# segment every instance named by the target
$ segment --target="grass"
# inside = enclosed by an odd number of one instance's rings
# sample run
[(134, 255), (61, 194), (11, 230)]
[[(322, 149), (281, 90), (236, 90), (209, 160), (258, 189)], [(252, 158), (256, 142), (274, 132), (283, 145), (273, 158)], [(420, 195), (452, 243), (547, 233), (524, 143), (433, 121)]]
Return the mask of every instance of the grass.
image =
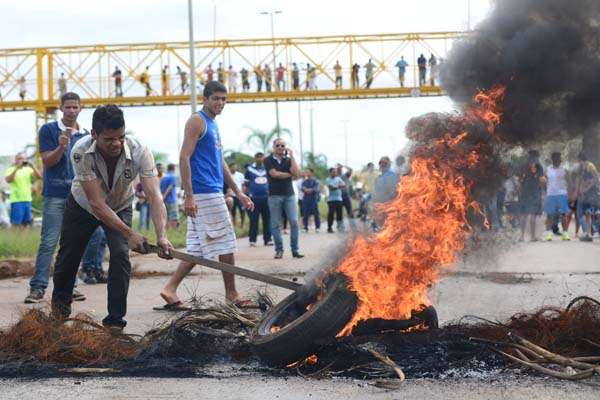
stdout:
[[(0, 259), (15, 258), (32, 258), (36, 256), (40, 240), (40, 226), (23, 229), (17, 228), (0, 229)], [(175, 248), (180, 248), (185, 247), (186, 232), (187, 228), (186, 219), (182, 218), (180, 222), (180, 227), (176, 230), (169, 230), (167, 234), (169, 239)], [(239, 228), (239, 215), (236, 219), (235, 232), (238, 238), (247, 237), (249, 233), (249, 216), (246, 215), (244, 228)], [(327, 203), (321, 200), (319, 207), (322, 223), (326, 223), (327, 211)], [(141, 231), (150, 241), (155, 243), (156, 237), (154, 229)], [(138, 222), (134, 219), (133, 224), (134, 228), (137, 228)], [(301, 223), (301, 218), (298, 213), (299, 222)]]
[(25, 229), (17, 228), (0, 229), (0, 259), (9, 258), (16, 258), (35, 257), (39, 246), (40, 238), (40, 227), (34, 227)]

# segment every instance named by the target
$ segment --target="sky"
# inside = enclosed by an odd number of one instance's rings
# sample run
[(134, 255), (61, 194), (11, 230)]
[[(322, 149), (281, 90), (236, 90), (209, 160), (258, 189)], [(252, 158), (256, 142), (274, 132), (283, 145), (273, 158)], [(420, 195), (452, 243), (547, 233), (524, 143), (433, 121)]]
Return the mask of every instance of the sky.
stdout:
[[(212, 40), (215, 33), (219, 39), (270, 37), (270, 23), (258, 12), (266, 10), (282, 10), (275, 23), (275, 36), (292, 36), (447, 31), (467, 29), (469, 17), (471, 28), (486, 17), (494, 0), (421, 0), (319, 1), (313, 0), (291, 1), (259, 0), (194, 0), (195, 39)], [(112, 0), (76, 2), (69, 0), (42, 1), (38, 0), (2, 0), (0, 4), (0, 15), (4, 16), (0, 29), (0, 48), (31, 47), (84, 44), (183, 41), (188, 39), (187, 0)], [(309, 146), (309, 107), (313, 108), (314, 145), (316, 153), (325, 153), (330, 163), (346, 162), (353, 167), (359, 167), (383, 155), (396, 156), (407, 143), (403, 128), (411, 117), (434, 111), (451, 111), (455, 107), (447, 97), (363, 100), (340, 100), (301, 102), (299, 119), (297, 102), (280, 102), (280, 125), (292, 131), (292, 148), (299, 149), (299, 126), (301, 122), (305, 151)], [(169, 154), (170, 161), (176, 162), (184, 124), (190, 113), (189, 106), (167, 107), (141, 107), (124, 109), (127, 128), (152, 149)], [(224, 148), (252, 153), (255, 149), (244, 143), (250, 127), (268, 131), (275, 126), (274, 104), (270, 103), (228, 104), (218, 120)], [(35, 122), (33, 112), (2, 112), (0, 116), (0, 155), (14, 154), (35, 140)], [(84, 127), (90, 128), (92, 110), (84, 109), (78, 119)]]

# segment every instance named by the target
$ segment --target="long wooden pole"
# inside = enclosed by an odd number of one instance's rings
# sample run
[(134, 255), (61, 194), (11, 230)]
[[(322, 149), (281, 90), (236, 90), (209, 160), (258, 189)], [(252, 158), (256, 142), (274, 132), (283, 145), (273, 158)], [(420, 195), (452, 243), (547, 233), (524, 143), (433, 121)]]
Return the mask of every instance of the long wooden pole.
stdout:
[[(172, 250), (170, 253), (173, 258), (225, 272), (230, 273), (277, 286), (283, 288), (295, 291), (303, 286), (301, 284), (283, 279), (260, 273), (228, 264), (201, 257), (195, 256), (176, 250)], [(150, 244), (146, 244), (146, 250), (149, 252), (158, 254), (159, 250), (158, 246)]]

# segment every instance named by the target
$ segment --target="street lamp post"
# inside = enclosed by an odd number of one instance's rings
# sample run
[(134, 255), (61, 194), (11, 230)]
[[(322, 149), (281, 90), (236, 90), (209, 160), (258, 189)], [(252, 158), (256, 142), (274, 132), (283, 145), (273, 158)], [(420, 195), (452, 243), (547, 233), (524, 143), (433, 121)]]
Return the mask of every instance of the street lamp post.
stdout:
[(195, 49), (193, 29), (193, 21), (192, 4), (192, 0), (188, 0), (188, 14), (189, 36), (189, 43), (190, 65), (190, 82), (191, 88), (190, 92), (191, 100), (191, 110), (194, 114), (197, 110), (197, 99), (196, 86), (195, 63)]
[[(276, 61), (275, 50), (274, 27), (274, 15), (278, 14), (282, 14), (282, 10), (277, 10), (275, 11), (264, 11), (259, 13), (262, 15), (269, 15), (270, 17), (271, 28), (272, 44), (272, 55), (273, 69), (272, 74), (276, 77), (276, 68), (277, 70)], [(280, 136), (280, 130), (279, 113), (278, 100), (279, 99), (275, 98), (276, 123), (276, 129), (278, 139)], [(272, 80), (271, 85), (274, 91), (276, 86), (276, 79), (271, 78)]]

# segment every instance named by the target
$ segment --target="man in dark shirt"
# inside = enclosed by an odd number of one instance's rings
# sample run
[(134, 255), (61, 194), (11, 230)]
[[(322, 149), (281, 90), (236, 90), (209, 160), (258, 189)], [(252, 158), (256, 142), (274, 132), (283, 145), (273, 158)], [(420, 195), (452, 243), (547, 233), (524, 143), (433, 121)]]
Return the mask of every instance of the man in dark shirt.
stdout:
[(292, 183), (292, 177), (296, 176), (298, 172), (298, 166), (294, 157), (291, 149), (286, 149), (286, 144), (283, 139), (279, 138), (273, 142), (273, 153), (265, 159), (264, 163), (267, 174), (269, 189), (269, 195), (268, 202), (271, 220), (271, 229), (275, 244), (275, 258), (280, 260), (283, 256), (283, 242), (280, 227), (282, 220), (282, 214), (284, 211), (290, 224), (291, 236), (291, 248), (293, 257), (298, 258), (305, 257), (299, 252), (298, 245), (298, 240), (299, 232), (297, 214), (297, 208)]
[(263, 227), (263, 238), (265, 246), (272, 245), (271, 238), (270, 216), (268, 202), (268, 194), (269, 196), (267, 173), (264, 166), (264, 155), (261, 151), (255, 154), (255, 162), (247, 168), (245, 175), (245, 183), (248, 188), (248, 193), (254, 204), (254, 209), (250, 214), (250, 221), (249, 240), (252, 247), (256, 246), (258, 231), (259, 219), (262, 215)]
[(308, 232), (308, 222), (310, 215), (314, 215), (315, 231), (319, 233), (320, 227), (320, 216), (318, 206), (320, 191), (320, 186), (318, 181), (314, 177), (314, 170), (309, 168), (307, 171), (307, 177), (302, 183), (302, 190), (304, 194), (302, 201), (303, 215), (303, 225), (305, 232)]
[(526, 163), (522, 168), (519, 177), (521, 188), (519, 199), (519, 206), (521, 214), (521, 235), (520, 240), (524, 241), (525, 232), (528, 218), (529, 218), (531, 238), (532, 241), (537, 241), (536, 230), (535, 231), (537, 217), (542, 214), (542, 187), (545, 182), (543, 167), (539, 162), (539, 152), (535, 150), (530, 150), (528, 154), (528, 159)]

